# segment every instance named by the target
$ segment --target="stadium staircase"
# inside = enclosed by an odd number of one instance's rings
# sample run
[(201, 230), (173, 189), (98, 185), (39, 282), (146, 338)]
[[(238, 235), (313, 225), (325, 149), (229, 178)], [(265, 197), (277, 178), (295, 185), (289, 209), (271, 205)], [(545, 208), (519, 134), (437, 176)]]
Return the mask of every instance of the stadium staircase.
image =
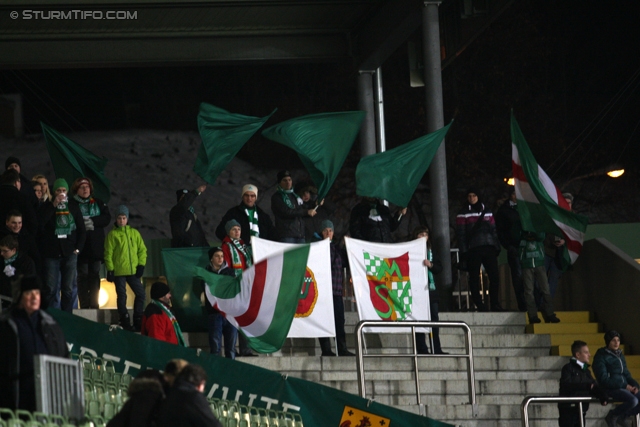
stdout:
[[(521, 403), (526, 396), (557, 396), (561, 367), (568, 362), (571, 343), (577, 339), (587, 341), (593, 356), (603, 344), (603, 331), (590, 312), (557, 312), (562, 323), (529, 325), (525, 313), (514, 312), (498, 313), (455, 312), (439, 314), (442, 321), (464, 321), (472, 327), (476, 392), (479, 414), (475, 418), (469, 401), (466, 374), (466, 360), (457, 358), (427, 357), (419, 359), (422, 411), (416, 400), (412, 358), (369, 358), (365, 360), (366, 397), (384, 404), (456, 425), (468, 427), (512, 427), (521, 425)], [(354, 394), (358, 394), (356, 359), (352, 357), (319, 357), (321, 353), (317, 340), (313, 339), (289, 339), (281, 351), (273, 354), (239, 358), (239, 361), (332, 387)], [(366, 341), (368, 354), (393, 354), (409, 352), (411, 345), (408, 334), (368, 334)], [(557, 427), (557, 409), (555, 404), (541, 404), (530, 407), (529, 417), (532, 427)], [(464, 337), (459, 329), (440, 329), (443, 350), (451, 353), (464, 353)], [(610, 408), (592, 404), (587, 416), (587, 426), (605, 427), (604, 418)], [(190, 347), (208, 351), (207, 333), (186, 333), (185, 337)], [(354, 328), (357, 322), (357, 313), (346, 312), (348, 347), (355, 352)], [(83, 316), (106, 323), (115, 323), (116, 311), (102, 310), (97, 314), (87, 312)], [(633, 377), (640, 378), (640, 356), (626, 356)]]

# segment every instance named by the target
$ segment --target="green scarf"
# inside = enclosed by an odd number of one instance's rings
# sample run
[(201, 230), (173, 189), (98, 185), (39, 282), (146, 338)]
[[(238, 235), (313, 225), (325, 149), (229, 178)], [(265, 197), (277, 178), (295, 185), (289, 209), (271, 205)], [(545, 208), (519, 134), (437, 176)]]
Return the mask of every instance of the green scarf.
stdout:
[(291, 209), (295, 209), (298, 207), (293, 205), (293, 204), (288, 196), (289, 194), (293, 194), (293, 196), (297, 199), (298, 203), (298, 205), (302, 205), (302, 199), (294, 192), (293, 188), (290, 190), (285, 190), (278, 186), (277, 191), (280, 192), (283, 199), (287, 206)]
[(13, 256), (9, 258), (4, 260), (4, 262), (5, 266), (10, 264), (14, 262), (17, 259), (18, 255), (18, 251), (16, 251), (16, 252)]
[(56, 210), (55, 214), (56, 222), (55, 234), (58, 236), (68, 236), (76, 229), (76, 225), (73, 216), (69, 211), (69, 205), (68, 200), (56, 206)]
[[(436, 290), (434, 277), (433, 276), (432, 269), (428, 269), (428, 275), (429, 291), (434, 291)], [(427, 257), (430, 262), (433, 263), (433, 255), (431, 250), (427, 248)]]
[(174, 330), (178, 340), (178, 344), (186, 348), (186, 345), (180, 327), (173, 313), (169, 310), (167, 306), (161, 302), (154, 299), (152, 299), (151, 302), (152, 303), (161, 308), (161, 309), (169, 318), (174, 328)]
[(76, 194), (74, 198), (79, 204), (79, 208), (83, 217), (92, 217), (99, 216), (101, 212), (100, 208), (95, 199), (91, 196), (85, 199)]
[(259, 237), (259, 231), (258, 216), (257, 209), (255, 208), (251, 209), (247, 208), (245, 208), (245, 212), (247, 215), (249, 223), (250, 235), (253, 236)]
[(241, 252), (244, 257), (247, 268), (251, 266), (252, 262), (250, 250), (247, 245), (241, 244), (239, 240), (228, 238), (232, 242), (227, 242), (227, 244), (230, 249), (232, 260), (232, 267), (235, 271), (235, 276), (240, 276), (243, 270), (242, 267), (242, 262), (240, 256)]

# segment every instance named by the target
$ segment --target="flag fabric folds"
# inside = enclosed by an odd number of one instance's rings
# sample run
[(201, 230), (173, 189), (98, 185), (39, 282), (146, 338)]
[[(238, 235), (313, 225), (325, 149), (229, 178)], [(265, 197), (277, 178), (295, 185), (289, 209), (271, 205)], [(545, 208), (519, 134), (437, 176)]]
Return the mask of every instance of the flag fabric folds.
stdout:
[(326, 195), (340, 170), (360, 129), (361, 123), (365, 116), (365, 111), (351, 111), (349, 112), (340, 112), (313, 114), (289, 120), (270, 127), (262, 132), (263, 136), (295, 150), (318, 188), (318, 200), (322, 200)]
[[(403, 321), (430, 320), (429, 296), (427, 270), (423, 263), (426, 258), (426, 240), (422, 238), (408, 242), (394, 244), (374, 243), (345, 237), (346, 245), (360, 320)], [(377, 328), (366, 328), (366, 332), (408, 333), (410, 329), (398, 328)], [(426, 331), (428, 328), (417, 328), (418, 331)]]
[(236, 155), (243, 146), (264, 123), (275, 113), (276, 109), (270, 114), (261, 118), (231, 113), (221, 108), (201, 102), (198, 118), (198, 127), (202, 140), (193, 170), (204, 180), (210, 184), (214, 184), (219, 175)]
[[(326, 239), (321, 241), (311, 243), (305, 275), (300, 292), (297, 309), (287, 337), (298, 338), (335, 337), (335, 323), (328, 320), (333, 318), (333, 297), (330, 252), (330, 241)], [(251, 244), (254, 260), (258, 262), (269, 257), (300, 246), (299, 244), (294, 244), (275, 242), (253, 236), (251, 240)]]
[(298, 248), (264, 259), (246, 270), (238, 277), (221, 276), (211, 273), (200, 267), (195, 267), (195, 275), (206, 282), (205, 291), (209, 302), (223, 312), (227, 320), (243, 333), (254, 350), (261, 353), (270, 353), (279, 350), (285, 341), (295, 314), (306, 269), (310, 246), (304, 245)]
[(41, 122), (41, 126), (56, 178), (64, 178), (68, 183), (70, 187), (77, 178), (83, 177), (87, 177), (91, 179), (93, 186), (93, 195), (106, 203), (110, 201), (110, 182), (103, 173), (108, 160), (94, 154), (52, 128)]
[(575, 262), (581, 251), (588, 222), (588, 218), (571, 212), (570, 208), (560, 190), (537, 163), (512, 112), (511, 116), (512, 162), (513, 175), (515, 183), (515, 191), (523, 230), (550, 233), (563, 238), (567, 249), (564, 253), (564, 268)]
[(400, 146), (384, 152), (370, 155), (361, 159), (356, 170), (356, 193), (361, 196), (376, 198), (386, 200), (398, 206), (404, 207), (408, 206), (410, 199), (431, 162), (449, 129), (452, 122), (439, 130), (423, 136)]

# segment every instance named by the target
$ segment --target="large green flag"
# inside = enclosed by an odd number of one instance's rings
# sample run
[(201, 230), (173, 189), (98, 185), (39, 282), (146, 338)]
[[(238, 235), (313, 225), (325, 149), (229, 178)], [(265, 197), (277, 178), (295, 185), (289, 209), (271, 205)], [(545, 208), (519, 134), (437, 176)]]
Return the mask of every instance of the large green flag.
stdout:
[(360, 129), (361, 123), (365, 116), (365, 112), (360, 111), (323, 113), (304, 116), (286, 121), (270, 127), (262, 132), (263, 136), (274, 141), (278, 142), (295, 150), (318, 188), (318, 200), (322, 200), (326, 195), (340, 170)]
[(267, 116), (260, 118), (231, 113), (221, 108), (201, 102), (198, 118), (198, 127), (202, 140), (193, 170), (209, 184), (214, 184), (217, 177), (231, 161), (243, 146), (264, 123), (274, 114), (277, 109)]
[(53, 166), (56, 178), (64, 178), (71, 185), (75, 179), (82, 177), (87, 177), (91, 179), (93, 184), (93, 195), (107, 203), (110, 201), (110, 182), (104, 174), (104, 169), (107, 163), (107, 159), (95, 155), (89, 151), (50, 127), (41, 122), (41, 125), (46, 144)]
[(452, 123), (438, 130), (395, 148), (381, 153), (370, 155), (361, 159), (356, 170), (356, 191), (358, 195), (386, 200), (398, 206), (406, 207), (419, 183), (430, 164)]

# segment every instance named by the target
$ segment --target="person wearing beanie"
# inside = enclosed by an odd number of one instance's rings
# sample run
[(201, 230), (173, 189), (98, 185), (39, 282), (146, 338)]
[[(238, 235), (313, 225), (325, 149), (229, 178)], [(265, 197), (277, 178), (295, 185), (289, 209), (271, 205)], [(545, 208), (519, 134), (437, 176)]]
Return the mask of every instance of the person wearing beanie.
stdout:
[(484, 302), (479, 289), (480, 280), (479, 275), (481, 265), (483, 265), (489, 277), (489, 287), (490, 307), (491, 311), (503, 311), (499, 301), (499, 274), (497, 257), (500, 251), (500, 246), (493, 214), (489, 208), (480, 201), (478, 189), (471, 187), (467, 192), (467, 202), (456, 217), (456, 232), (458, 245), (460, 252), (461, 267), (468, 272), (469, 287), (472, 299), (478, 311), (489, 311), (489, 306)]
[(235, 220), (240, 224), (241, 232), (241, 239), (249, 245), (251, 242), (251, 237), (254, 236), (271, 240), (273, 239), (273, 224), (269, 215), (265, 212), (257, 205), (258, 189), (254, 184), (245, 184), (242, 189), (240, 204), (229, 209), (222, 218), (216, 229), (216, 237), (221, 241), (228, 235), (225, 226), (230, 220)]
[[(43, 229), (40, 246), (45, 280), (44, 299), (44, 306), (58, 308), (71, 313), (77, 300), (77, 285), (76, 280), (78, 254), (84, 247), (86, 236), (85, 224), (80, 210), (77, 205), (69, 202), (68, 194), (69, 187), (65, 179), (59, 178), (54, 181), (54, 199), (43, 204), (38, 213)], [(58, 296), (61, 292), (60, 302), (58, 305)]]
[(20, 160), (16, 157), (11, 156), (6, 159), (5, 164), (5, 170), (14, 170), (18, 173), (20, 180), (21, 187), (19, 189), (22, 194), (24, 194), (30, 204), (35, 207), (37, 204), (37, 198), (31, 188), (30, 183), (26, 176), (22, 173), (21, 164)]
[(397, 230), (403, 217), (407, 213), (407, 208), (401, 208), (392, 215), (390, 209), (382, 203), (378, 199), (369, 197), (364, 197), (361, 201), (354, 206), (350, 214), (349, 225), (349, 230), (350, 236), (354, 238), (371, 242), (388, 243), (393, 243), (392, 233)]
[[(20, 191), (21, 187), (21, 182), (19, 174), (14, 169), (9, 169), (0, 175), (0, 218), (5, 219), (10, 211), (16, 210), (22, 214), (23, 228), (32, 236), (37, 236), (39, 225), (35, 207), (36, 203), (31, 203), (30, 198)], [(35, 199), (35, 194), (29, 185), (29, 190)]]
[[(238, 333), (237, 329), (232, 325), (216, 307), (212, 306), (208, 299), (205, 296), (205, 310), (207, 313), (207, 322), (210, 350), (210, 354), (219, 355), (222, 349), (223, 340), (224, 338), (224, 354), (226, 358), (235, 359), (236, 355), (236, 349), (235, 349)], [(212, 247), (208, 252), (208, 257), (210, 261), (204, 269), (214, 274), (235, 277), (235, 273), (233, 269), (229, 267), (225, 261), (223, 249), (220, 247)], [(203, 282), (203, 289), (209, 286), (206, 282)]]
[(204, 184), (192, 191), (185, 189), (176, 190), (177, 204), (170, 210), (170, 223), (172, 238), (171, 247), (175, 248), (182, 247), (209, 247), (204, 230), (192, 205), (197, 197), (206, 190), (206, 184)]
[(36, 276), (22, 276), (18, 282), (19, 293), (18, 300), (10, 310), (4, 311), (0, 317), (0, 389), (0, 407), (14, 409), (21, 409), (33, 412), (36, 408), (36, 393), (34, 375), (34, 355), (43, 354), (61, 357), (69, 357), (68, 349), (62, 329), (50, 315), (41, 309), (41, 286), (40, 279)]
[(180, 327), (175, 317), (171, 311), (171, 291), (168, 285), (162, 282), (155, 282), (151, 287), (150, 293), (151, 301), (144, 311), (142, 321), (141, 334), (146, 336), (177, 345), (186, 346)]
[[(344, 313), (343, 290), (344, 279), (343, 272), (343, 266), (345, 266), (343, 255), (338, 247), (333, 241), (334, 233), (334, 227), (332, 221), (325, 219), (322, 223), (320, 232), (323, 239), (330, 239), (330, 254), (332, 285), (332, 289), (337, 350), (339, 356), (354, 356), (354, 354), (348, 350), (346, 342), (346, 335), (344, 327), (345, 321)], [(330, 338), (318, 338), (323, 356), (337, 356), (332, 350), (330, 343)]]
[(276, 192), (272, 195), (271, 202), (271, 208), (275, 218), (275, 231), (278, 241), (286, 243), (305, 243), (305, 232), (304, 217), (314, 217), (317, 213), (316, 209), (312, 208), (303, 201), (294, 191), (292, 178), (289, 171), (280, 171), (277, 175), (278, 184)]
[[(131, 331), (140, 331), (141, 327), (145, 300), (146, 295), (141, 280), (147, 260), (147, 248), (139, 232), (128, 225), (129, 211), (125, 205), (120, 205), (116, 210), (116, 223), (114, 227), (108, 234), (104, 244), (104, 261), (107, 274), (107, 281), (115, 283), (120, 326), (124, 329)], [(131, 324), (126, 304), (127, 295), (126, 290), (127, 282), (135, 295), (134, 303), (133, 326)]]
[(93, 196), (93, 186), (90, 178), (82, 177), (74, 181), (71, 191), (72, 195), (71, 204), (77, 206), (81, 213), (85, 224), (86, 236), (85, 244), (78, 256), (77, 273), (78, 293), (80, 308), (99, 309), (98, 299), (100, 288), (100, 267), (104, 257), (105, 228), (111, 223), (111, 216), (107, 205), (101, 200)]
[(605, 389), (608, 396), (617, 402), (623, 402), (622, 404), (612, 409), (607, 415), (605, 419), (608, 427), (615, 427), (616, 423), (621, 426), (626, 425), (625, 420), (640, 413), (640, 385), (631, 375), (628, 369), (624, 355), (620, 347), (620, 334), (614, 330), (608, 330), (604, 336), (605, 347), (600, 348), (596, 353), (592, 367), (596, 380), (600, 386)]

